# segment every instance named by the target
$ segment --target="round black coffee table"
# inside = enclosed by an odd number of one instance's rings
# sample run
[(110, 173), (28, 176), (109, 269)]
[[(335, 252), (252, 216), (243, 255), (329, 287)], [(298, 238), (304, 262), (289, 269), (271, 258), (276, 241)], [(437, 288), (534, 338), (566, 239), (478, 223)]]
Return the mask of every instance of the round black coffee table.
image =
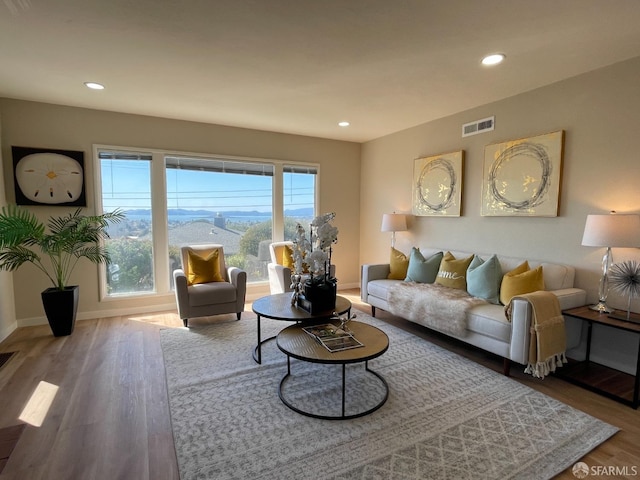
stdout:
[(277, 320), (307, 324), (318, 322), (329, 319), (335, 314), (341, 315), (345, 314), (350, 315), (352, 304), (347, 298), (340, 296), (336, 296), (336, 304), (334, 309), (324, 312), (312, 314), (301, 308), (291, 305), (291, 299), (292, 293), (288, 293), (276, 294), (263, 297), (253, 302), (252, 309), (257, 316), (257, 345), (253, 352), (253, 358), (257, 363), (261, 364), (261, 348), (262, 344), (275, 338), (275, 336), (262, 340), (261, 337), (261, 317)]
[[(373, 326), (361, 322), (351, 321), (348, 325), (349, 332), (364, 346), (334, 352), (330, 351), (314, 338), (303, 330), (304, 326), (299, 324), (290, 326), (281, 331), (277, 336), (277, 345), (280, 350), (287, 355), (287, 373), (281, 380), (278, 393), (281, 400), (285, 405), (296, 412), (309, 417), (331, 420), (341, 420), (361, 417), (377, 410), (387, 401), (389, 392), (387, 383), (382, 376), (369, 368), (368, 361), (380, 356), (386, 352), (389, 346), (389, 339), (383, 331)], [(291, 376), (291, 358), (307, 362), (322, 364), (341, 364), (342, 370), (341, 415), (324, 415), (308, 411), (301, 406), (294, 405), (292, 401), (288, 400), (283, 390), (284, 385)], [(384, 393), (380, 401), (373, 406), (362, 411), (347, 415), (345, 411), (346, 401), (346, 365), (364, 362), (366, 373), (371, 374), (381, 383)]]

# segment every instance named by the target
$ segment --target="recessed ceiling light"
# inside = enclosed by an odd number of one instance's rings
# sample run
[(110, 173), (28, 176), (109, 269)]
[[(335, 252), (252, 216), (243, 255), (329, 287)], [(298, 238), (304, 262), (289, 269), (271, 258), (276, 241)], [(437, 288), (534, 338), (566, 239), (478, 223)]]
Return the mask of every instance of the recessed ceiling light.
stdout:
[(499, 53), (497, 54), (492, 54), (487, 56), (482, 59), (482, 64), (485, 65), (491, 66), (492, 65), (496, 65), (502, 62), (503, 62), (506, 57), (504, 54)]
[(105, 88), (104, 85), (94, 82), (86, 82), (84, 83), (88, 88), (92, 89), (97, 90), (102, 90)]
[(350, 124), (350, 122), (346, 121), (342, 121), (337, 124), (341, 127), (348, 127)]

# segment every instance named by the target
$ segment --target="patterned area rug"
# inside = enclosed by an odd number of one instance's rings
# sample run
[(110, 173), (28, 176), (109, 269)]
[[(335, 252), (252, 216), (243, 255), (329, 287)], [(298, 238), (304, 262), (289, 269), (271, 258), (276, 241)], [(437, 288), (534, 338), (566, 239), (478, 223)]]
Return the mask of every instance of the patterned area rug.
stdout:
[[(370, 323), (385, 331), (391, 340), (388, 352), (369, 363), (371, 368), (384, 376), (389, 385), (389, 399), (383, 407), (366, 417), (343, 421), (319, 420), (300, 415), (287, 408), (278, 398), (278, 385), (287, 370), (286, 359), (272, 340), (263, 347), (263, 365), (257, 365), (250, 356), (256, 340), (256, 322), (252, 317), (189, 329), (166, 329), (161, 332), (177, 457), (182, 480), (205, 479), (406, 479), (547, 479), (561, 472), (615, 433), (618, 429), (431, 343), (359, 312), (358, 320)], [(338, 407), (339, 371), (332, 366), (318, 365), (292, 360), (291, 388), (286, 392), (308, 408), (329, 412)], [(372, 375), (362, 375), (362, 366), (347, 371), (347, 407), (357, 409), (367, 405), (380, 387)], [(288, 325), (284, 322), (263, 320), (263, 339)]]

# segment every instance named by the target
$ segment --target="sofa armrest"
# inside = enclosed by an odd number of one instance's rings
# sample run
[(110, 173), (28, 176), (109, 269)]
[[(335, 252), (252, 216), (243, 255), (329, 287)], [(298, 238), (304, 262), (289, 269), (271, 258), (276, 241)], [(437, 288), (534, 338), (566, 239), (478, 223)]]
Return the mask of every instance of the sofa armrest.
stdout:
[(565, 310), (585, 305), (586, 303), (586, 291), (581, 289), (575, 288), (565, 288), (567, 289), (554, 290), (553, 293), (557, 295), (560, 305), (561, 310)]
[(390, 272), (390, 264), (364, 264), (361, 268), (361, 299), (366, 302), (368, 294), (367, 289), (367, 283), (373, 280), (386, 279)]
[[(523, 299), (515, 298), (512, 304), (511, 321), (512, 325), (510, 349), (510, 359), (524, 365), (528, 362), (528, 358), (530, 339), (530, 334), (532, 311), (530, 303)], [(584, 305), (586, 300), (586, 291), (576, 288), (569, 288), (565, 289), (550, 291), (558, 297), (561, 310)]]
[(530, 303), (523, 299), (512, 299), (511, 322), (511, 333), (510, 352), (509, 356), (511, 360), (524, 365), (528, 364), (528, 355), (530, 343), (530, 334), (532, 311)]

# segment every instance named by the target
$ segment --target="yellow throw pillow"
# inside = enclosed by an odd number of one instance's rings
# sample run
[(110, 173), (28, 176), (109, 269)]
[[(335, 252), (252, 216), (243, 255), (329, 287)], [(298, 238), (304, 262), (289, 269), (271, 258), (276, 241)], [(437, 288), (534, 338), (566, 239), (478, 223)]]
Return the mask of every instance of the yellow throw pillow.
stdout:
[(292, 270), (294, 270), (293, 248), (289, 245), (284, 245), (284, 248), (282, 250), (282, 256), (281, 265)]
[(409, 260), (406, 255), (392, 247), (391, 246), (390, 265), (390, 272), (387, 278), (389, 279), (404, 280), (406, 276), (409, 263)]
[[(533, 270), (529, 270), (528, 262), (525, 262), (512, 271), (505, 274), (502, 280), (500, 291), (500, 300), (503, 305), (508, 305), (512, 297), (545, 289), (544, 282), (542, 265)], [(523, 271), (523, 265), (527, 269)]]
[(457, 259), (449, 252), (447, 252), (442, 259), (435, 283), (452, 288), (464, 290), (466, 291), (467, 286), (466, 281), (466, 273), (469, 266), (475, 255), (472, 255), (463, 259)]
[(188, 281), (190, 285), (214, 282), (223, 282), (224, 280), (220, 271), (219, 250), (215, 250), (205, 258), (202, 257), (195, 252), (188, 250), (188, 269), (189, 267)]
[[(280, 265), (286, 268), (289, 268), (293, 273), (295, 270), (295, 262), (293, 256), (293, 247), (289, 245), (285, 245), (282, 247), (277, 247), (282, 249), (280, 257), (279, 251), (276, 248), (276, 258), (280, 259), (281, 261)], [(303, 270), (303, 274), (309, 273), (309, 269), (307, 264), (303, 262), (302, 264)]]

